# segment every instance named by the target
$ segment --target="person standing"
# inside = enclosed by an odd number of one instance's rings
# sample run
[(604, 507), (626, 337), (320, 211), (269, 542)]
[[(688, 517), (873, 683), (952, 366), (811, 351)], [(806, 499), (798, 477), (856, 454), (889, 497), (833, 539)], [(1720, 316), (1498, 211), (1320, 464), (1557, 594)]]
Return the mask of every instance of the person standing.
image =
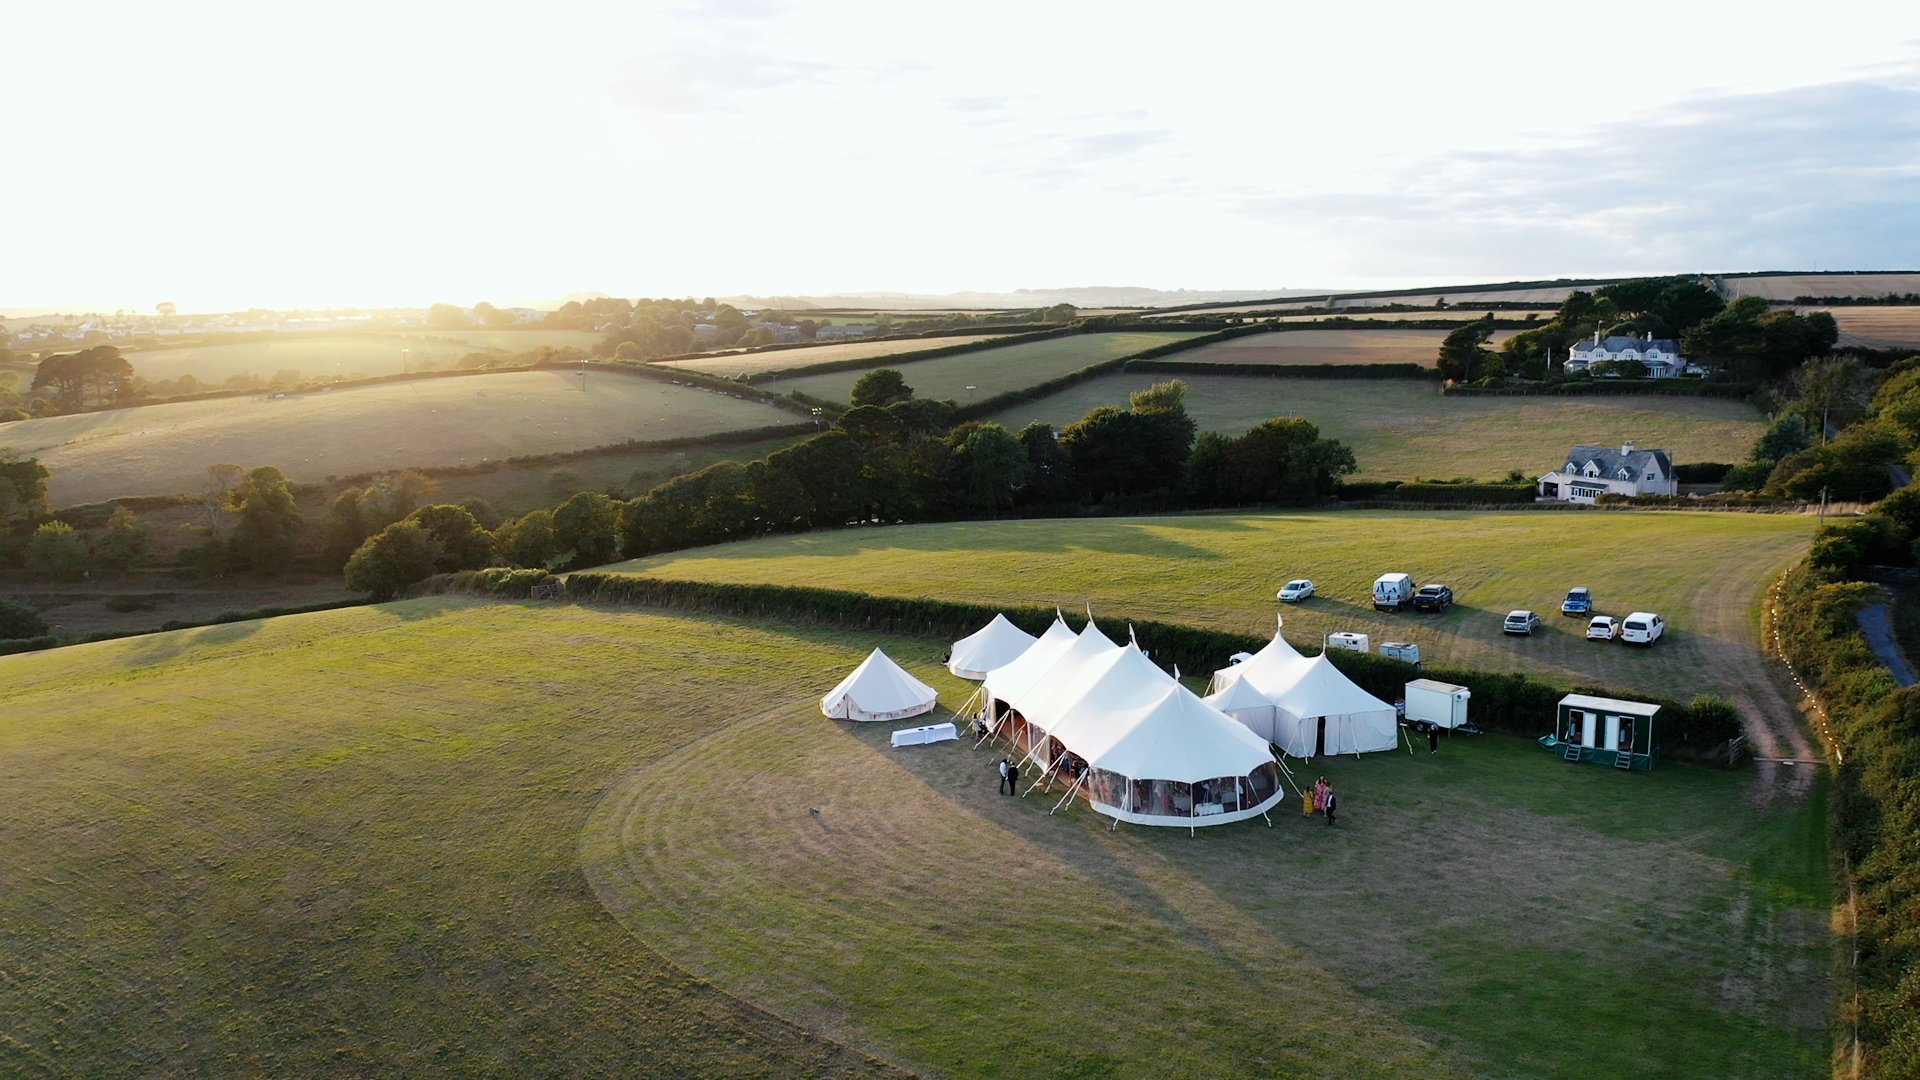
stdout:
[(1004, 795), (1009, 793), (1010, 781), (1010, 764), (1008, 758), (1004, 756), (998, 764), (1000, 780), (999, 785), (999, 793)]
[(1325, 795), (1324, 808), (1326, 819), (1326, 824), (1330, 827), (1335, 824), (1337, 797), (1332, 787), (1328, 785)]
[(1313, 790), (1313, 808), (1315, 812), (1324, 812), (1326, 804), (1326, 797), (1330, 787), (1325, 777), (1321, 775), (1316, 781)]
[(1437, 754), (1438, 749), (1439, 737), (1438, 733), (1439, 729), (1437, 726), (1429, 726), (1428, 731), (1430, 750), (1430, 755)]
[(1017, 762), (1009, 765), (1008, 777), (1009, 787), (1008, 795), (1018, 795), (1017, 787), (1019, 780), (1019, 768)]

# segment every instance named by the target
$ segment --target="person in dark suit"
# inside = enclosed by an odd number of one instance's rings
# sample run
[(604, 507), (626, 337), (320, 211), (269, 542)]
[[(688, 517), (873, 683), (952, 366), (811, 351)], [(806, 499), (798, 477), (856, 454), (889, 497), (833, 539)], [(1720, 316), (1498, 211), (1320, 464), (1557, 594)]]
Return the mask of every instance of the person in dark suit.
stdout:
[(1009, 794), (1014, 795), (1018, 795), (1019, 770), (1018, 763), (1013, 763), (1009, 765)]
[(1329, 827), (1334, 826), (1337, 802), (1337, 796), (1331, 785), (1328, 786), (1325, 799), (1325, 812), (1326, 822)]
[(1439, 741), (1438, 726), (1430, 726), (1428, 730), (1430, 749), (1430, 754), (1437, 754)]

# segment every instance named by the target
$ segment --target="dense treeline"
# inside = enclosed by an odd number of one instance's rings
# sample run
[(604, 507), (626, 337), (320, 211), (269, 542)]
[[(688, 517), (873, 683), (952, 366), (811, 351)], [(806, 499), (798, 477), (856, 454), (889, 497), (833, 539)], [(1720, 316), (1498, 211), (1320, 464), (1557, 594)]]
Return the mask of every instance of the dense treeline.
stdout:
[[(1756, 441), (1747, 459), (1730, 470), (1723, 482), (1728, 490), (1760, 492), (1802, 500), (1874, 501), (1892, 491), (1901, 472), (1920, 462), (1920, 356), (1911, 356), (1883, 372), (1870, 368), (1851, 356), (1807, 361), (1792, 375), (1790, 396), (1782, 400), (1776, 418)], [(1826, 433), (1833, 427), (1842, 428), (1830, 439)]]

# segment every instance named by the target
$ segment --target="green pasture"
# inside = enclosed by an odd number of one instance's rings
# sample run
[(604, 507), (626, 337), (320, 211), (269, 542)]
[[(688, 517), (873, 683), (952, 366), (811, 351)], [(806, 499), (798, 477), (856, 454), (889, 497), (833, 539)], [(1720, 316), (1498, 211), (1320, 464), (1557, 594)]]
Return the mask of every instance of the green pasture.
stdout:
[(226, 343), (215, 337), (194, 344), (127, 351), (125, 355), (137, 375), (153, 381), (171, 380), (187, 374), (214, 388), (233, 375), (252, 374), (269, 379), (282, 370), (295, 370), (306, 380), (385, 376), (411, 370), (449, 369), (469, 353), (498, 351), (504, 354), (524, 352), (541, 346), (590, 348), (602, 335), (584, 331), (474, 329), (470, 330), (347, 332), (320, 334), (297, 334)]
[(50, 497), (59, 507), (128, 495), (170, 494), (195, 491), (209, 464), (274, 465), (302, 483), (379, 470), (469, 464), (639, 440), (696, 436), (796, 422), (795, 414), (763, 403), (631, 375), (595, 374), (542, 370), (427, 379), (269, 397), (264, 395), (161, 404), (0, 424), (0, 444), (41, 460), (51, 472)]
[(1393, 753), (1318, 763), (1344, 796), (1338, 828), (1295, 814), (1199, 831), (1126, 827), (1111, 833), (1083, 807), (995, 795), (992, 752), (961, 743), (891, 751), (884, 725), (853, 726), (820, 717), (816, 697), (879, 644), (957, 704), (968, 689), (936, 666), (945, 643), (645, 611), (436, 599), (230, 625), (0, 659), (0, 1073), (858, 1075), (898, 1068), (941, 1075), (1702, 1077), (1817, 1076), (1826, 1070), (1828, 978), (1820, 798), (1754, 809), (1743, 774), (1676, 766), (1638, 777), (1564, 765), (1520, 738), (1454, 738), (1437, 757)]
[(1419, 380), (1351, 380), (1139, 373), (1104, 376), (1002, 411), (991, 418), (1016, 430), (1034, 419), (1065, 426), (1098, 406), (1125, 406), (1129, 394), (1161, 380), (1178, 376), (1190, 386), (1186, 406), (1200, 428), (1236, 435), (1275, 417), (1303, 417), (1354, 449), (1361, 478), (1498, 478), (1514, 468), (1533, 478), (1558, 466), (1574, 443), (1609, 445), (1631, 442), (1643, 448), (1666, 448), (1677, 463), (1744, 460), (1766, 419), (1744, 402), (1692, 397), (1442, 397), (1436, 383)]
[(724, 377), (746, 376), (769, 371), (795, 369), (843, 361), (912, 354), (982, 340), (989, 340), (1006, 335), (990, 334), (882, 341), (848, 341), (755, 353), (719, 353), (692, 359), (660, 362), (656, 366), (672, 369), (683, 369)]
[[(1118, 332), (1072, 335), (902, 364), (899, 368), (918, 397), (954, 400), (963, 405), (1004, 392), (1020, 390), (1092, 365), (1196, 335), (1192, 332)], [(781, 379), (766, 386), (781, 392), (797, 391), (828, 400), (847, 400), (863, 371), (846, 371)]]
[[(1245, 335), (1172, 355), (1168, 362), (1197, 364), (1324, 365), (1416, 364), (1432, 367), (1448, 331), (1419, 329), (1311, 329)], [(1513, 335), (1511, 331), (1494, 331), (1489, 344), (1496, 347)]]
[[(1683, 699), (1710, 689), (1734, 694), (1758, 664), (1756, 602), (1764, 586), (1807, 548), (1815, 523), (1811, 516), (1690, 513), (1321, 511), (1201, 515), (1159, 518), (988, 521), (846, 530), (767, 538), (646, 558), (613, 568), (664, 577), (723, 582), (794, 584), (901, 596), (1045, 606), (1206, 626), (1265, 636), (1284, 613), (1288, 638), (1311, 652), (1330, 631), (1351, 631), (1418, 644), (1429, 663), (1501, 671), (1526, 671), (1568, 683), (1594, 683)], [(1559, 616), (1559, 601), (1577, 584), (1593, 589), (1597, 613), (1660, 612), (1669, 624), (1664, 640), (1650, 650), (1584, 640), (1584, 620)], [(1444, 614), (1378, 613), (1370, 605), (1371, 582), (1386, 571), (1453, 586), (1458, 603)], [(1500, 628), (1506, 611), (1523, 608), (1541, 611), (1545, 628), (1533, 637), (1508, 637)], [(1320, 595), (1302, 604), (1281, 605), (1275, 591), (1296, 576), (1315, 579)]]

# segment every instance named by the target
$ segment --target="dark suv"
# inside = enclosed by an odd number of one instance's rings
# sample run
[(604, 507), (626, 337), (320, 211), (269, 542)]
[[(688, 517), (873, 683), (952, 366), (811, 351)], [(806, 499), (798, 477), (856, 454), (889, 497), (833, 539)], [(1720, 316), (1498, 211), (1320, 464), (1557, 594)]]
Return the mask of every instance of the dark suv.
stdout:
[(1411, 602), (1413, 608), (1418, 611), (1443, 611), (1454, 603), (1454, 594), (1449, 586), (1441, 584), (1429, 584), (1421, 587), (1413, 596)]

